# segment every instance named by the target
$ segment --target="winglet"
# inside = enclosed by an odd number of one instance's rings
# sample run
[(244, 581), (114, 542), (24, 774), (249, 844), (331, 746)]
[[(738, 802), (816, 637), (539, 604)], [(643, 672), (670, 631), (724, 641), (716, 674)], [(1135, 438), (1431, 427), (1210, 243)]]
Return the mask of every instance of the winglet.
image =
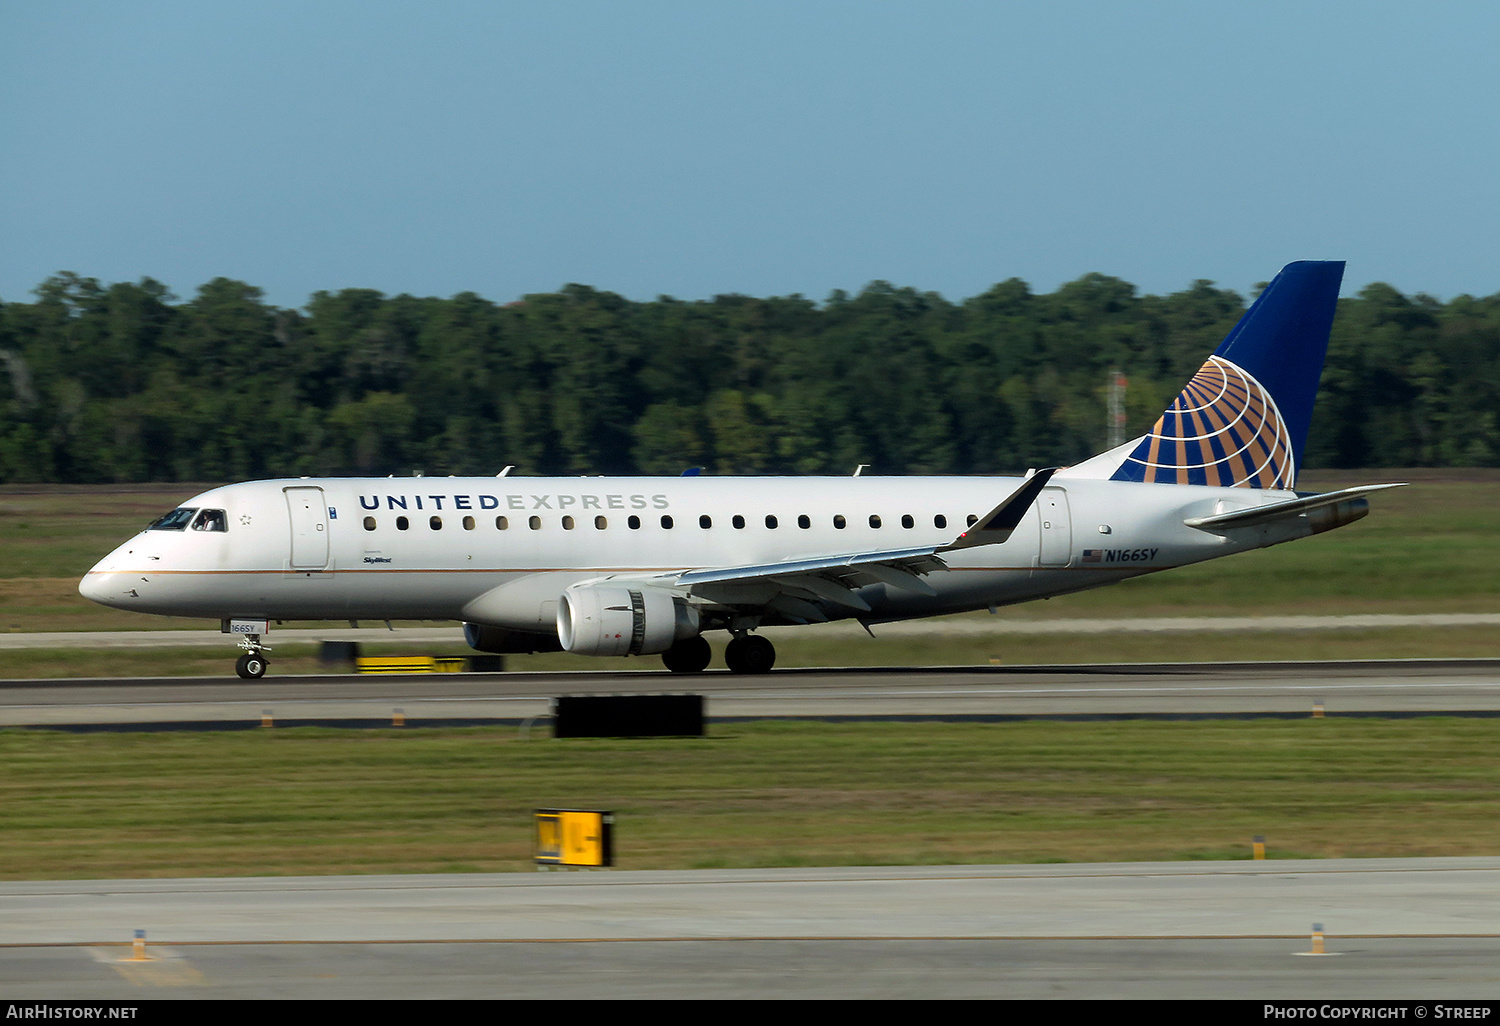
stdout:
[(1042, 490), (1059, 468), (1047, 468), (1032, 475), (1011, 495), (949, 544), (938, 548), (937, 553), (985, 545), (1002, 543), (1007, 541)]

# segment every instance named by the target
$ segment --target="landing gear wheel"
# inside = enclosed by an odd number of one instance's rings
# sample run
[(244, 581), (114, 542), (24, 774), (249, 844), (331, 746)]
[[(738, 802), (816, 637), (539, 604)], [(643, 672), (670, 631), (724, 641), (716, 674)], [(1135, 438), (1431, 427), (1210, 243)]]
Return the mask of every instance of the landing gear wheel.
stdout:
[(709, 643), (701, 635), (679, 641), (661, 655), (667, 669), (674, 673), (697, 673), (703, 671), (711, 661), (712, 653)]
[(239, 658), (236, 665), (236, 671), (239, 677), (246, 679), (258, 679), (264, 676), (268, 667), (267, 661), (262, 655), (246, 653)]
[(771, 642), (763, 636), (746, 634), (731, 640), (725, 650), (725, 661), (731, 672), (746, 674), (759, 674), (769, 672), (775, 663), (775, 650)]

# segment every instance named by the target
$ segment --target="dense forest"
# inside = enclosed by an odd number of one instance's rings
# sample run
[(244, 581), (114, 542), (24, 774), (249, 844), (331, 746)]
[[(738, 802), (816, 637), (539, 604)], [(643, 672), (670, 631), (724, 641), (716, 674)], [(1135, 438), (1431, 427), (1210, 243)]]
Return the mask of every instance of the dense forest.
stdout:
[[(110, 284), (64, 272), (38, 286), (33, 302), (0, 302), (0, 482), (216, 481), (276, 476), (370, 474), (494, 474), (507, 465), (536, 474), (676, 474), (693, 465), (715, 474), (848, 474), (861, 462), (880, 474), (1008, 472), (1077, 461), (1106, 445), (1106, 385), (1112, 367), (1127, 375), (1127, 437), (1143, 433), (1245, 309), (1245, 298), (1203, 280), (1172, 296), (1141, 296), (1128, 282), (1094, 273), (1043, 295), (1014, 278), (962, 302), (881, 282), (818, 302), (800, 296), (635, 302), (578, 284), (500, 305), (468, 292), (441, 300), (355, 289), (315, 293), (303, 310), (274, 308), (252, 285), (219, 277), (182, 302), (155, 280)], [(1377, 283), (1340, 302), (1306, 456), (1308, 467), (1500, 464), (1500, 295), (1440, 302)]]

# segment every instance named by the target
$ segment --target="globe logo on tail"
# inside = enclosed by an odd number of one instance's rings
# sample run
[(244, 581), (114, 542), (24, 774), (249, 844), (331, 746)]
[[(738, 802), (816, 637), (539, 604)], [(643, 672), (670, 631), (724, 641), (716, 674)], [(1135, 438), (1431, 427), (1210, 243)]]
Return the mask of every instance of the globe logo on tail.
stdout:
[(1161, 483), (1282, 489), (1292, 489), (1296, 473), (1290, 432), (1270, 394), (1252, 375), (1225, 358), (1212, 355), (1112, 476), (1116, 479)]

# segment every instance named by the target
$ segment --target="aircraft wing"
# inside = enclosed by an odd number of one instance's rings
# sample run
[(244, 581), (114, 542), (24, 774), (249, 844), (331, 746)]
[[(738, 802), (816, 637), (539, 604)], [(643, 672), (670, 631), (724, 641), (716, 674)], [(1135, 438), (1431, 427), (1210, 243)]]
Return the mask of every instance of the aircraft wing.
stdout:
[(1032, 474), (1017, 490), (950, 543), (907, 548), (835, 554), (756, 565), (694, 569), (661, 576), (655, 579), (708, 601), (730, 605), (760, 606), (773, 609), (792, 622), (820, 622), (828, 619), (813, 602), (823, 600), (866, 613), (871, 607), (855, 593), (858, 589), (878, 583), (930, 597), (937, 593), (921, 576), (948, 567), (942, 553), (1007, 541), (1054, 472), (1054, 468)]
[(1367, 494), (1396, 487), (1403, 487), (1406, 483), (1387, 483), (1353, 487), (1336, 491), (1305, 496), (1277, 503), (1208, 516), (1188, 518), (1183, 521), (1186, 526), (1210, 532), (1216, 532), (1236, 528), (1254, 527), (1300, 516), (1321, 508), (1360, 499)]

